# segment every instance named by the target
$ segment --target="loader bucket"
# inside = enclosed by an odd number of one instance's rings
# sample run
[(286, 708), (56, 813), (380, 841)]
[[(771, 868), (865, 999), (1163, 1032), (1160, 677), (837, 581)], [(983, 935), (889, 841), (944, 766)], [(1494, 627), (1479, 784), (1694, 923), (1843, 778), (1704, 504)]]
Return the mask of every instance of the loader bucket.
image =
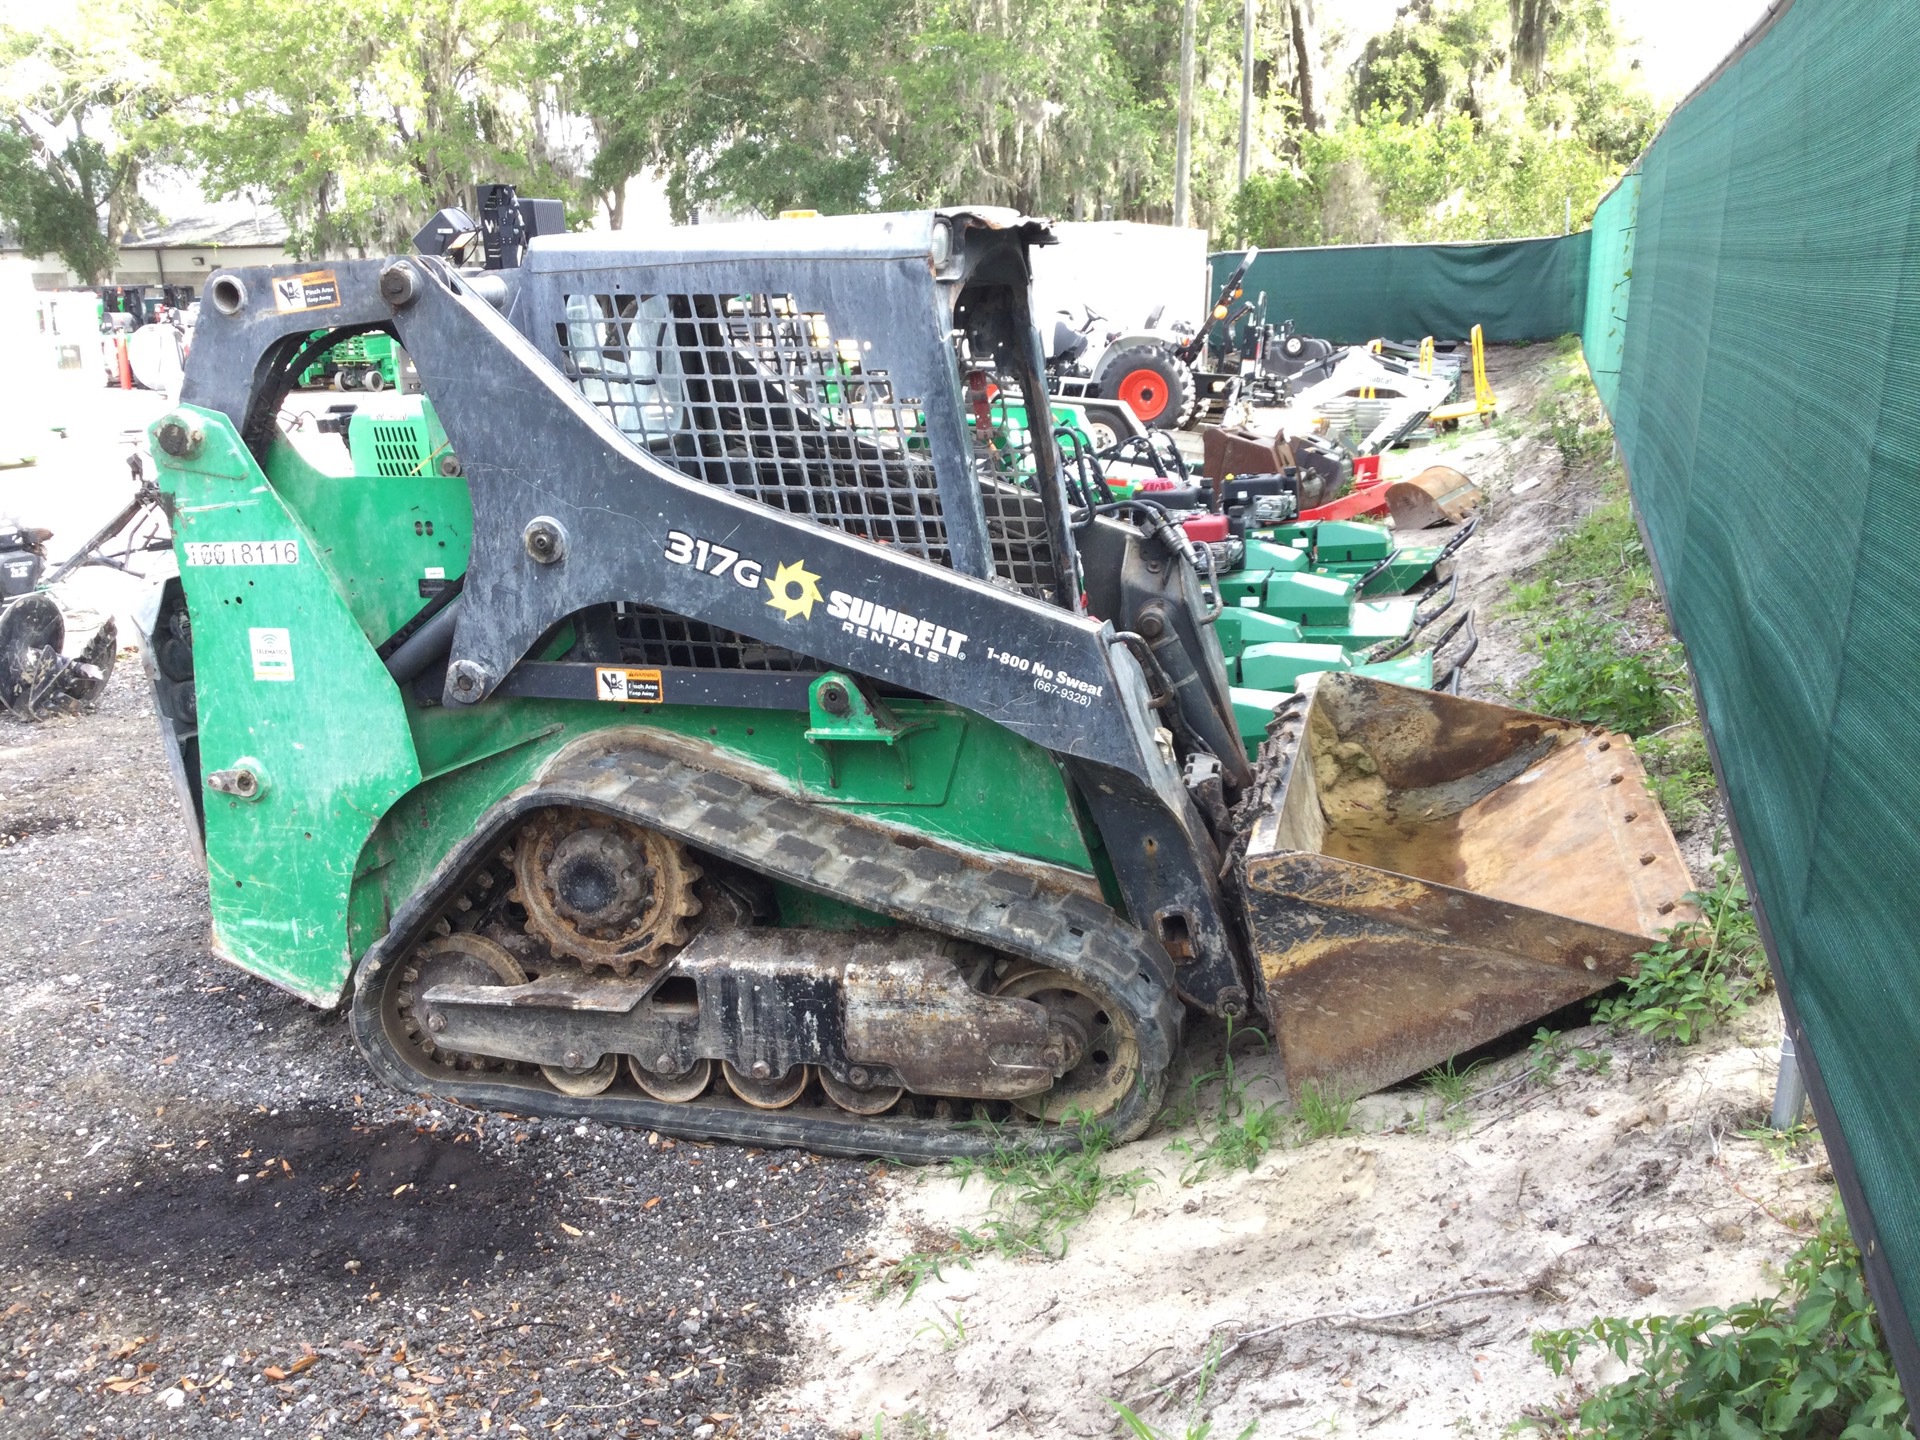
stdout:
[(1354, 1096), (1383, 1088), (1599, 990), (1628, 973), (1659, 930), (1697, 917), (1684, 899), (1693, 882), (1628, 739), (1537, 714), (1350, 674), (1324, 674), (1277, 724), (1298, 737), (1294, 757), (1271, 806), (1252, 830), (1245, 865), (1245, 895), (1266, 1010), (1291, 1088)]
[(1478, 506), (1482, 492), (1472, 480), (1461, 472), (1446, 466), (1431, 466), (1407, 480), (1391, 483), (1386, 490), (1386, 502), (1396, 530), (1410, 532), (1458, 522)]

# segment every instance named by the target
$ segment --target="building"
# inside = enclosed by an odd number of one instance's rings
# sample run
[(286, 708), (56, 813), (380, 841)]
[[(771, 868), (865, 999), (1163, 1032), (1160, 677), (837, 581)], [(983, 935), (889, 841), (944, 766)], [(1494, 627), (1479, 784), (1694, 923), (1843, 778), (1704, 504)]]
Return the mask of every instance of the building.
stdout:
[[(288, 225), (272, 207), (244, 200), (201, 202), (167, 223), (146, 225), (122, 238), (110, 283), (117, 285), (189, 286), (197, 298), (208, 275), (221, 267), (280, 263), (296, 258), (287, 251)], [(18, 245), (0, 241), (0, 259), (24, 258), (32, 269), (34, 289), (51, 291), (75, 288), (80, 282), (57, 256), (23, 257)]]

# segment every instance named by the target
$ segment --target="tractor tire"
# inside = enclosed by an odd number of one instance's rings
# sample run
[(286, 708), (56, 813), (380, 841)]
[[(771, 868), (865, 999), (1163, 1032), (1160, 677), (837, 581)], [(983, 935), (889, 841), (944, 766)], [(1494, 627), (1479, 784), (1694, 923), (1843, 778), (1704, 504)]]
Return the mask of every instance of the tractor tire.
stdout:
[(1101, 397), (1125, 402), (1143, 424), (1149, 427), (1170, 430), (1182, 429), (1192, 420), (1197, 404), (1197, 386), (1191, 368), (1178, 359), (1165, 345), (1142, 343), (1125, 347), (1102, 360), (1096, 386)]

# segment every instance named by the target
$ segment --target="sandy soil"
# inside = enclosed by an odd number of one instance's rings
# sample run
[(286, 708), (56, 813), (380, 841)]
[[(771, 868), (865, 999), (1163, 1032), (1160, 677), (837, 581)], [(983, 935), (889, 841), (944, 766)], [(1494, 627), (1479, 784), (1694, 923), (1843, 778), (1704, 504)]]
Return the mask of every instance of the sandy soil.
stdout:
[[(1029, 1438), (1116, 1433), (1109, 1399), (1126, 1399), (1147, 1414), (1155, 1386), (1204, 1362), (1210, 1338), (1287, 1325), (1223, 1362), (1202, 1410), (1227, 1437), (1255, 1420), (1259, 1435), (1496, 1436), (1531, 1407), (1559, 1407), (1579, 1387), (1553, 1378), (1529, 1347), (1532, 1333), (1595, 1318), (1727, 1303), (1765, 1291), (1831, 1196), (1831, 1178), (1818, 1149), (1777, 1158), (1739, 1131), (1761, 1124), (1771, 1092), (1779, 1016), (1771, 1003), (1700, 1047), (1677, 1051), (1616, 1043), (1597, 1030), (1575, 1032), (1551, 1082), (1530, 1078), (1524, 1053), (1475, 1074), (1481, 1095), (1444, 1121), (1436, 1097), (1414, 1089), (1371, 1098), (1355, 1112), (1355, 1133), (1272, 1152), (1253, 1170), (1188, 1179), (1190, 1129), (1154, 1134), (1109, 1156), (1109, 1168), (1142, 1170), (1152, 1181), (1134, 1205), (1110, 1200), (1073, 1236), (1063, 1260), (1021, 1264), (994, 1257), (946, 1271), (905, 1301), (857, 1287), (822, 1299), (796, 1323), (805, 1370), (759, 1413), (817, 1419), (868, 1436), (881, 1415), (896, 1421), (884, 1433)], [(933, 1174), (895, 1179), (868, 1275), (960, 1224), (978, 1224), (987, 1204), (981, 1188)], [(1279, 1095), (1268, 1068), (1245, 1065), (1250, 1100)], [(1184, 1404), (1150, 1416), (1177, 1435)], [(1605, 1073), (1580, 1068), (1575, 1048), (1605, 1057)], [(1581, 1364), (1578, 1386), (1619, 1371)]]

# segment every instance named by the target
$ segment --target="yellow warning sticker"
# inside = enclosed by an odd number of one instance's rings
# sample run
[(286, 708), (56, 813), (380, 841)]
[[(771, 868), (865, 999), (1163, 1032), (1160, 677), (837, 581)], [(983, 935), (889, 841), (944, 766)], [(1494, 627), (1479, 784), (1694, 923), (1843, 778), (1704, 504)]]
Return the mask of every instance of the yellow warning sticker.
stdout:
[(596, 667), (596, 699), (606, 702), (658, 704), (663, 700), (662, 674), (658, 669), (640, 669), (613, 667)]
[(281, 313), (292, 313), (339, 307), (340, 301), (335, 271), (316, 271), (297, 275), (275, 277), (272, 286), (277, 310)]

